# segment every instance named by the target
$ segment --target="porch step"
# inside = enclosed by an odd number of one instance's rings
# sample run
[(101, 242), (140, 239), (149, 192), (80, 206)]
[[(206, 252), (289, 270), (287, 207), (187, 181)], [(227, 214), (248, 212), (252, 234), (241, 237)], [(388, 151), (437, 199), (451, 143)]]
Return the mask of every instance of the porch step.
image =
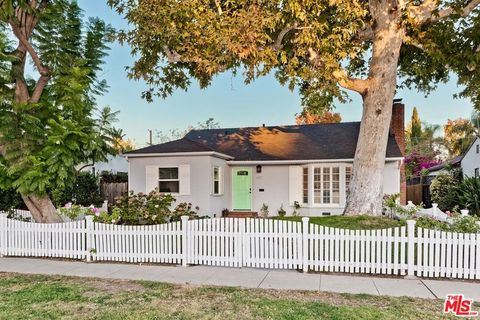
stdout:
[(253, 218), (258, 217), (258, 213), (257, 212), (241, 211), (230, 211), (227, 217), (236, 218)]

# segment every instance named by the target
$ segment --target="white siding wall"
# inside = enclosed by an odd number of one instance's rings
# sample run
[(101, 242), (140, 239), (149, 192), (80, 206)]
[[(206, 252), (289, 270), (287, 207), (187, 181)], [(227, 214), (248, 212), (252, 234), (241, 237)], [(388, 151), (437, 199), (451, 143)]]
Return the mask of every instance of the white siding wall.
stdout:
[(480, 168), (480, 151), (478, 154), (477, 152), (477, 148), (480, 148), (480, 138), (477, 138), (475, 142), (468, 151), (463, 158), (461, 163), (463, 174), (470, 177), (474, 176), (475, 172), (475, 168)]
[[(186, 157), (161, 157), (129, 158), (129, 190), (140, 192), (146, 192), (146, 173), (147, 167), (152, 166), (164, 167), (186, 165), (190, 165), (190, 195), (177, 195), (177, 202), (190, 202), (194, 207), (199, 206), (201, 215), (221, 216), (221, 211), (225, 208), (232, 209), (232, 167), (227, 165), (226, 161), (215, 157), (205, 156)], [(252, 171), (252, 211), (259, 212), (263, 202), (269, 206), (270, 216), (275, 215), (282, 204), (288, 215), (292, 215), (293, 207), (290, 203), (291, 192), (289, 188), (290, 174), (290, 165), (262, 165), (262, 172), (257, 174), (256, 165), (250, 166)], [(384, 177), (384, 193), (389, 194), (400, 192), (400, 176), (399, 161), (386, 163)], [(341, 180), (341, 204), (335, 207), (300, 208), (300, 215), (317, 216), (327, 212), (333, 215), (342, 214), (345, 200), (344, 185), (344, 172), (343, 167), (340, 172)], [(223, 185), (223, 195), (212, 195), (212, 186), (213, 182), (212, 169), (214, 165), (222, 167)]]
[[(263, 203), (267, 204), (269, 208), (269, 215), (277, 215), (278, 210), (282, 204), (288, 215), (291, 215), (294, 209), (290, 202), (291, 193), (289, 189), (289, 183), (291, 170), (289, 165), (262, 165), (262, 173), (256, 173), (256, 166), (252, 166), (253, 180), (253, 186), (252, 190), (253, 196), (252, 211), (256, 211), (260, 213), (260, 209)], [(343, 213), (345, 203), (344, 176), (345, 172), (342, 166), (340, 173), (341, 183), (340, 181), (341, 191), (340, 205), (336, 206), (326, 207), (319, 206), (315, 207), (302, 207), (300, 210), (300, 215), (311, 216), (319, 216), (325, 213), (336, 215)], [(386, 162), (384, 173), (384, 194), (400, 193), (400, 161)], [(340, 164), (343, 166), (348, 164)]]
[(129, 158), (129, 190), (136, 192), (147, 192), (146, 188), (147, 184), (147, 170), (151, 170), (152, 167), (170, 167), (189, 166), (190, 188), (188, 194), (180, 195), (175, 195), (177, 203), (184, 202), (192, 203), (193, 208), (198, 206), (200, 215), (207, 215), (221, 217), (221, 209), (229, 207), (227, 192), (227, 183), (225, 183), (224, 195), (216, 196), (212, 196), (212, 168), (214, 164), (223, 168), (225, 181), (229, 180), (230, 173), (224, 160), (209, 156), (180, 156), (178, 157), (157, 157)]

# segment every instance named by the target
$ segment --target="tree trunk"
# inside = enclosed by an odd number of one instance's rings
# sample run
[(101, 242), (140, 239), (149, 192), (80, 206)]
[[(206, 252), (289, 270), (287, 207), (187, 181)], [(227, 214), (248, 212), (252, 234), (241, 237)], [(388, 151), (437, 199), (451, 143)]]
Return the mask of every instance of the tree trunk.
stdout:
[(36, 222), (43, 223), (50, 223), (61, 222), (62, 218), (58, 214), (57, 210), (50, 199), (48, 195), (43, 196), (29, 195), (22, 195), (21, 196), (33, 217)]
[[(394, 13), (386, 14), (392, 9), (380, 7), (373, 10), (376, 27), (374, 31), (373, 47), (368, 80), (368, 89), (363, 96), (363, 111), (359, 136), (356, 149), (352, 180), (345, 210), (345, 215), (356, 215), (361, 214), (382, 215), (383, 178), (386, 150), (392, 113), (392, 104), (396, 88), (397, 70), (400, 48), (402, 44), (404, 32), (396, 21)], [(379, 1), (379, 7), (387, 3)], [(375, 11), (380, 13), (375, 19)]]

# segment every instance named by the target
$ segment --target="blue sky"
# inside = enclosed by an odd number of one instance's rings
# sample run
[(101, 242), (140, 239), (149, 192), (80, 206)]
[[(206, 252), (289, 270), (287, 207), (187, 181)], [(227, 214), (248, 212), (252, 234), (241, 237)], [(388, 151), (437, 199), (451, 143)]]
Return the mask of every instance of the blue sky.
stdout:
[[(109, 92), (98, 99), (99, 106), (110, 105), (113, 109), (121, 111), (118, 126), (122, 128), (129, 138), (132, 138), (137, 146), (144, 146), (148, 138), (148, 129), (166, 131), (176, 128), (182, 129), (212, 117), (223, 127), (254, 126), (263, 124), (272, 125), (293, 124), (295, 114), (301, 111), (299, 95), (278, 84), (272, 75), (256, 80), (253, 84), (245, 85), (241, 76), (234, 77), (227, 72), (217, 77), (209, 88), (200, 91), (197, 84), (193, 82), (188, 92), (178, 91), (165, 100), (157, 99), (151, 104), (141, 99), (141, 93), (146, 87), (144, 83), (128, 80), (126, 74), (125, 67), (131, 65), (134, 60), (128, 47), (113, 44), (105, 65), (103, 76), (110, 86)], [(436, 91), (426, 98), (416, 91), (402, 90), (397, 93), (397, 98), (402, 98), (406, 106), (406, 116), (410, 117), (413, 107), (417, 105), (422, 122), (444, 124), (449, 118), (470, 117), (473, 105), (466, 99), (453, 99), (453, 94), (458, 91), (454, 80), (445, 85), (440, 85)], [(127, 27), (126, 22), (108, 7), (105, 0), (78, 0), (80, 7), (85, 10), (85, 15), (100, 17), (119, 30)], [(359, 121), (361, 116), (361, 99), (357, 95), (351, 94), (352, 103), (336, 106), (336, 112), (340, 112), (344, 121)]]

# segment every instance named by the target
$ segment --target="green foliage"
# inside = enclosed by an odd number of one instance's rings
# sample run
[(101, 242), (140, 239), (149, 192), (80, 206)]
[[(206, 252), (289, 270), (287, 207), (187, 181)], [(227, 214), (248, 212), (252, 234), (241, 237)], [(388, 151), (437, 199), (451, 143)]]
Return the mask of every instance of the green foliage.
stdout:
[[(18, 102), (14, 95), (13, 87), (8, 85), (15, 81), (12, 77), (18, 70), (17, 62), (10, 63), (12, 72), (1, 83), (2, 88), (0, 102), (0, 145), (4, 146), (5, 156), (0, 158), (0, 185), (5, 188), (14, 188), (18, 193), (44, 195), (54, 189), (72, 188), (76, 174), (75, 166), (93, 160), (103, 160), (110, 151), (106, 142), (102, 138), (101, 132), (93, 113), (96, 107), (95, 96), (104, 93), (107, 87), (104, 81), (99, 76), (103, 62), (108, 50), (107, 43), (111, 40), (112, 28), (99, 19), (89, 19), (86, 23), (82, 19), (82, 11), (75, 1), (59, 0), (47, 4), (43, 12), (37, 13), (40, 19), (30, 39), (43, 65), (51, 71), (50, 77), (38, 103)], [(3, 22), (0, 21), (0, 48), (4, 38), (18, 40), (14, 38)], [(30, 92), (39, 84), (35, 80), (26, 76), (26, 83)], [(0, 67), (9, 61), (0, 57)], [(20, 6), (16, 1), (11, 5)]]
[(60, 189), (56, 189), (52, 191), (52, 200), (56, 206), (62, 206), (70, 202), (83, 206), (97, 205), (97, 206), (102, 204), (103, 200), (100, 193), (99, 178), (88, 172), (81, 172), (76, 176), (72, 185), (68, 187)]
[[(194, 78), (202, 88), (209, 85), (214, 75), (230, 69), (234, 75), (242, 71), (247, 84), (258, 77), (274, 72), (279, 82), (293, 90), (297, 85), (302, 96), (302, 103), (307, 111), (330, 109), (335, 101), (345, 102), (350, 101), (337, 82), (339, 78), (334, 74), (344, 66), (349, 77), (366, 77), (369, 73), (368, 66), (372, 44), (376, 40), (381, 41), (381, 37), (374, 39), (359, 36), (366, 27), (375, 25), (374, 29), (385, 28), (381, 23), (388, 15), (394, 15), (400, 32), (405, 33), (399, 61), (400, 85), (429, 93), (438, 83), (448, 81), (451, 70), (458, 75), (458, 83), (463, 85), (459, 96), (471, 98), (474, 104), (480, 108), (480, 76), (477, 49), (480, 24), (477, 11), (465, 18), (458, 14), (451, 14), (437, 22), (427, 18), (420, 22), (414, 11), (423, 2), (406, 2), (403, 7), (383, 13), (376, 10), (387, 10), (378, 2), (338, 0), (334, 1), (293, 0), (286, 2), (270, 0), (260, 2), (250, 1), (201, 1), (147, 0), (141, 1), (119, 0), (108, 0), (109, 4), (129, 21), (129, 30), (119, 33), (119, 40), (128, 43), (137, 59), (129, 71), (131, 79), (144, 79), (150, 88), (142, 94), (150, 102), (154, 96), (166, 97), (176, 89), (187, 90)], [(450, 6), (456, 9), (465, 6), (465, 1), (440, 1), (431, 6), (417, 11), (435, 16), (438, 10)], [(372, 22), (375, 14), (382, 15), (382, 19)], [(382, 45), (381, 50), (390, 50)]]
[(437, 203), (440, 210), (445, 211), (450, 211), (454, 209), (459, 203), (459, 189), (460, 181), (453, 174), (442, 173), (437, 176), (432, 182), (430, 186), (431, 199), (433, 203)]
[(114, 173), (116, 174), (107, 171), (103, 171), (102, 173), (101, 171), (100, 178), (102, 183), (117, 183), (128, 182), (128, 173), (124, 173), (120, 172)]
[(132, 225), (143, 225), (160, 224), (168, 222), (179, 221), (182, 215), (193, 217), (197, 216), (196, 212), (192, 210), (192, 205), (189, 203), (180, 203), (172, 210), (171, 208), (176, 200), (173, 196), (160, 193), (157, 189), (148, 194), (140, 193), (136, 194), (132, 192), (117, 199), (110, 215), (103, 213), (96, 220), (106, 223), (110, 223)]
[(411, 119), (410, 132), (410, 140), (412, 144), (413, 145), (417, 145), (420, 140), (422, 136), (422, 125), (419, 117), (418, 112), (416, 107), (414, 107)]
[[(93, 213), (92, 210), (94, 208), (86, 207), (75, 204), (67, 203), (64, 207), (60, 207), (58, 210), (62, 216), (67, 217), (72, 220), (76, 220), (77, 219), (81, 216), (86, 216)], [(95, 213), (99, 210), (95, 208)]]
[(23, 201), (20, 195), (13, 189), (1, 189), (0, 187), (0, 211), (8, 211), (11, 209), (18, 209), (23, 203)]
[(456, 214), (452, 219), (451, 223), (446, 222), (437, 220), (433, 218), (427, 217), (420, 217), (416, 219), (416, 226), (427, 229), (440, 230), (449, 232), (470, 233), (480, 233), (480, 225), (478, 224), (480, 221), (477, 217), (469, 216), (463, 216)]
[(261, 209), (260, 207), (260, 211), (261, 217), (266, 218), (268, 217), (269, 213), (269, 208), (267, 204), (263, 203)]
[(459, 201), (463, 208), (468, 209), (470, 214), (480, 216), (480, 177), (465, 177), (462, 182), (460, 188), (459, 197)]
[(283, 203), (278, 211), (278, 216), (280, 217), (284, 217), (286, 216), (286, 212), (283, 207)]

